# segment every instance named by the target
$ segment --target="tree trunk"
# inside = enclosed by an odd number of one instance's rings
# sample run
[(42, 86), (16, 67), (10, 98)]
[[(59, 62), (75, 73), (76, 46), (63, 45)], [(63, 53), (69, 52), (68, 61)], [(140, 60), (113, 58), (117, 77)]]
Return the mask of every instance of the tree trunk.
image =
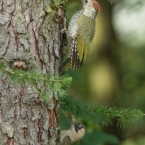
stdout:
[[(53, 11), (52, 8), (52, 0), (0, 0), (0, 57), (2, 62), (9, 68), (16, 67), (25, 71), (33, 70), (34, 71), (43, 72), (44, 75), (49, 73), (52, 77), (57, 74), (59, 65), (61, 58), (62, 44), (61, 46), (60, 40), (62, 35), (60, 32), (61, 27), (63, 27), (63, 19), (61, 22), (61, 16), (59, 16), (57, 7), (53, 3)], [(0, 85), (0, 145), (57, 145), (59, 141), (59, 134), (60, 130), (59, 125), (59, 114), (58, 116), (59, 107), (58, 92), (54, 93), (42, 83), (37, 82), (37, 86), (40, 88), (45, 88), (49, 94), (49, 101), (44, 104), (41, 98), (38, 94), (34, 87), (27, 83), (23, 86), (20, 84), (14, 84), (8, 81), (8, 76), (5, 75), (1, 80)], [(58, 4), (59, 1), (64, 3), (64, 1), (59, 0), (56, 2)]]

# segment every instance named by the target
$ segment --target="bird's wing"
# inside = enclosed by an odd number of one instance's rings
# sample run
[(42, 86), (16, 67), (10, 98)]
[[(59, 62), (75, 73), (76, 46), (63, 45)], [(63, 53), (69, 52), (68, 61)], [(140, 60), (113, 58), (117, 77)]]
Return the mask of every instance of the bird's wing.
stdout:
[(76, 12), (71, 19), (69, 23), (68, 30), (68, 39), (70, 37), (75, 38), (77, 36), (78, 30), (78, 22), (77, 24), (79, 16), (83, 13), (83, 10), (79, 10), (81, 11)]
[(87, 50), (88, 51), (89, 44), (84, 40), (82, 36), (78, 35), (77, 40), (77, 47), (78, 55), (80, 63), (81, 66), (84, 61), (85, 61), (88, 54)]
[(79, 27), (78, 31), (77, 40), (78, 50), (80, 62), (83, 63), (86, 59), (87, 56), (89, 52), (90, 45), (93, 39), (95, 32), (95, 20), (88, 17), (82, 14), (82, 16), (81, 14), (78, 20), (78, 29)]

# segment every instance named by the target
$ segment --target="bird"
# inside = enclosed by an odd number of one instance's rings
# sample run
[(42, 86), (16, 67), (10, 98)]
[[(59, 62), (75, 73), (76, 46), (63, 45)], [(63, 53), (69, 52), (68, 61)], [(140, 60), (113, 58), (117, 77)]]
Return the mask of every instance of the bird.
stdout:
[(70, 130), (61, 130), (61, 134), (59, 135), (61, 135), (60, 140), (61, 144), (59, 145), (71, 145), (81, 140), (84, 136), (86, 131), (85, 127), (82, 123), (77, 120), (76, 119), (71, 113), (68, 113), (68, 116), (71, 120), (71, 125), (69, 129)]
[(95, 0), (81, 0), (83, 4), (83, 9), (75, 13), (72, 17), (69, 24), (67, 34), (68, 43), (69, 53), (67, 58), (60, 66), (60, 74), (63, 74), (69, 69), (77, 70), (78, 68), (82, 66), (82, 65), (85, 61), (88, 55), (90, 47), (90, 45), (93, 39), (95, 32), (95, 20), (97, 15), (100, 11), (100, 7), (99, 3)]

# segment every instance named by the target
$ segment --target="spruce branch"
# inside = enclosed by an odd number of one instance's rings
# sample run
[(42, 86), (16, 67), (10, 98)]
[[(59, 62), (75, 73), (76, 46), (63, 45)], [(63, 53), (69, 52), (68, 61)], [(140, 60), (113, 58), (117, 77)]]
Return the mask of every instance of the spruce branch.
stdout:
[[(117, 125), (121, 127), (125, 127), (133, 123), (137, 120), (141, 118), (145, 115), (140, 110), (132, 109), (119, 108), (115, 106), (107, 106), (90, 104), (87, 102), (80, 100), (79, 98), (67, 96), (64, 89), (61, 89), (67, 87), (71, 84), (72, 80), (72, 78), (67, 76), (61, 77), (57, 75), (52, 78), (50, 75), (45, 75), (40, 72), (30, 71), (26, 71), (18, 69), (7, 69), (2, 62), (1, 64), (0, 62), (1, 80), (4, 76), (8, 76), (9, 79), (14, 83), (18, 82), (22, 84), (23, 86), (27, 82), (32, 85), (44, 101), (48, 101), (49, 95), (48, 89), (54, 92), (56, 91), (59, 93), (61, 101), (61, 110), (70, 112), (76, 116), (79, 116), (85, 119), (94, 121), (96, 123), (100, 123), (103, 125), (113, 124), (113, 120), (117, 120)], [(46, 88), (41, 88), (41, 87), (37, 85), (42, 83), (43, 85), (44, 83)]]
[(61, 102), (61, 107), (62, 111), (68, 111), (77, 116), (79, 116), (87, 120), (91, 120), (95, 122), (95, 123), (99, 123), (106, 126), (106, 125), (111, 124), (112, 124), (114, 120), (117, 120), (117, 126), (122, 127), (126, 127), (133, 123), (139, 119), (141, 119), (143, 116), (144, 115), (142, 111), (140, 110), (133, 109), (119, 108), (115, 106), (109, 107), (111, 106), (96, 105), (92, 105), (94, 104), (89, 105), (88, 102), (83, 101), (78, 98), (74, 97), (66, 96), (62, 98), (61, 97), (62, 104)]
[(53, 82), (59, 82), (64, 86), (69, 86), (71, 84), (72, 80), (72, 78), (70, 77), (64, 76), (66, 77), (61, 77), (57, 75), (52, 79), (50, 75), (43, 75), (43, 73), (34, 71), (27, 71), (27, 72), (20, 69), (6, 69), (6, 68), (2, 62), (0, 62), (0, 71), (4, 74), (6, 74), (13, 79), (14, 77), (17, 81), (18, 79), (20, 82), (22, 77), (26, 79), (24, 80), (28, 80), (31, 79), (39, 81), (39, 80)]
[[(19, 69), (14, 69), (6, 68), (6, 67), (1, 61), (0, 64), (1, 80), (4, 76), (8, 76), (8, 78), (11, 82), (16, 84), (17, 83), (24, 85), (25, 85), (27, 81), (31, 86), (35, 87), (34, 88), (41, 97), (43, 100), (48, 101), (49, 95), (48, 95), (49, 93), (47, 88), (54, 92), (56, 91), (60, 94), (60, 98), (61, 97), (65, 95), (65, 91), (61, 88), (63, 87), (67, 87), (71, 84), (72, 80), (72, 78), (67, 76), (61, 77), (57, 75), (52, 77), (51, 75), (47, 74), (44, 75), (42, 72), (30, 71), (26, 71)], [(40, 88), (36, 85), (39, 84), (41, 84), (39, 83), (45, 84), (46, 87), (44, 88)]]

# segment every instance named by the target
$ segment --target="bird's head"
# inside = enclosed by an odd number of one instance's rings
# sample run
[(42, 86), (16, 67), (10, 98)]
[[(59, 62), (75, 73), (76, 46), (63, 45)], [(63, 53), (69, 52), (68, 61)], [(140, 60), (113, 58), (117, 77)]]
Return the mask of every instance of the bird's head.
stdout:
[(75, 130), (78, 134), (78, 132), (83, 130), (84, 132), (85, 130), (85, 126), (80, 122), (76, 120), (74, 116), (70, 113), (68, 113), (68, 117), (71, 119), (72, 123), (72, 128), (73, 126)]
[(87, 5), (93, 6), (97, 12), (100, 12), (100, 7), (99, 3), (95, 0), (81, 0), (83, 4), (84, 7)]

